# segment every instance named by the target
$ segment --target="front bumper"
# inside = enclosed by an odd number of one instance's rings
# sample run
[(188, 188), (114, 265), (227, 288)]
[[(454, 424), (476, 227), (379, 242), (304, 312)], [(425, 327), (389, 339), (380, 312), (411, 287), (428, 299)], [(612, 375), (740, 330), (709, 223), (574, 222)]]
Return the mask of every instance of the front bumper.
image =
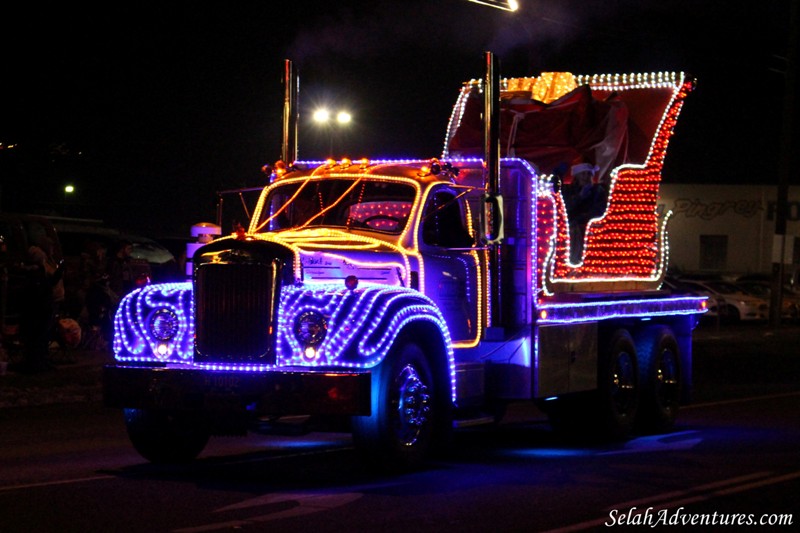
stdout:
[(186, 410), (205, 410), (219, 415), (250, 414), (254, 416), (313, 415), (370, 415), (371, 374), (367, 372), (316, 371), (289, 371), (285, 370), (264, 372), (230, 371), (218, 371), (169, 367), (143, 367), (118, 364), (103, 367), (103, 398), (105, 406), (123, 408)]

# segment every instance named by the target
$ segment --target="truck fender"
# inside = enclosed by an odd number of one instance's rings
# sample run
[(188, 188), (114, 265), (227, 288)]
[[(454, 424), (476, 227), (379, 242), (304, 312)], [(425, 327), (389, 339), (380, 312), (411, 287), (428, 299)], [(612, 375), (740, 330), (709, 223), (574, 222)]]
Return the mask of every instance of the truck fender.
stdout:
[[(284, 287), (281, 297), (277, 328), (277, 353), (279, 365), (327, 366), (331, 365), (358, 368), (372, 368), (382, 362), (402, 332), (418, 330), (438, 332), (452, 379), (454, 372), (454, 356), (449, 330), (441, 312), (433, 301), (416, 290), (401, 287), (364, 284), (353, 290), (343, 288), (339, 285), (313, 285)], [(305, 313), (317, 313), (322, 317), (326, 331), (324, 338), (316, 346), (312, 358), (304, 349), (302, 341), (295, 333), (297, 321)]]

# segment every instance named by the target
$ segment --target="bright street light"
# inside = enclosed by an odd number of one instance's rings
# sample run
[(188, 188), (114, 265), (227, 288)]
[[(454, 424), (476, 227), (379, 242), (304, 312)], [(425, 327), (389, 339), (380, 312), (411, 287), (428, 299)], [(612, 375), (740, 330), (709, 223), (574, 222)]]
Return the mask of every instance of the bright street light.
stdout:
[(339, 113), (338, 111), (336, 118), (338, 123), (341, 124), (346, 124), (350, 122), (352, 118), (351, 114), (349, 112), (345, 111), (340, 111)]
[(509, 0), (505, 1), (501, 0), (467, 0), (470, 2), (496, 8), (507, 11), (514, 12), (518, 10), (519, 6), (519, 2), (516, 0)]
[(75, 192), (75, 188), (73, 184), (66, 184), (63, 189), (63, 215), (67, 217), (68, 200), (70, 195), (71, 195)]
[(334, 121), (334, 116), (327, 108), (317, 108), (312, 115), (313, 121), (326, 129), (329, 137), (329, 155), (332, 155), (334, 146), (334, 131), (337, 125), (340, 129), (347, 127), (352, 121), (352, 116), (350, 112), (343, 110), (336, 112)]
[[(321, 124), (328, 124), (332, 118), (331, 112), (328, 109), (320, 108), (315, 110), (312, 116), (314, 121)], [(342, 110), (336, 113), (336, 122), (343, 125), (351, 122), (353, 116), (348, 111)]]
[(330, 112), (326, 109), (317, 109), (313, 114), (313, 121), (320, 123), (327, 123), (330, 118)]

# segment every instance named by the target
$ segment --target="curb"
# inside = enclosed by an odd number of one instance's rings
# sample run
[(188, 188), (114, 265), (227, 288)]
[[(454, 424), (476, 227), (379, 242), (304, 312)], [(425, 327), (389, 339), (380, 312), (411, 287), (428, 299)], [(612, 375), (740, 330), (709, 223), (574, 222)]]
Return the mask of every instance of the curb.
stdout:
[(109, 352), (77, 352), (71, 353), (69, 359), (53, 358), (53, 367), (45, 372), (34, 374), (16, 372), (13, 363), (0, 378), (0, 409), (6, 408), (102, 401), (102, 367), (113, 360)]

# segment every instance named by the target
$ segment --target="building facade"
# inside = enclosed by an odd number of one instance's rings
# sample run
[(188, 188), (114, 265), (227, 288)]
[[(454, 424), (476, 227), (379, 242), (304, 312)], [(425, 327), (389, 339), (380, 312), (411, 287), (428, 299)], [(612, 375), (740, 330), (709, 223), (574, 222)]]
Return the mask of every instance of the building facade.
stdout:
[(662, 184), (658, 209), (661, 214), (672, 213), (669, 222), (669, 268), (679, 272), (701, 272), (731, 274), (770, 273), (783, 252), (784, 271), (795, 276), (800, 272), (800, 187), (789, 187), (786, 237), (775, 236), (777, 195), (777, 187), (763, 185), (724, 185)]

